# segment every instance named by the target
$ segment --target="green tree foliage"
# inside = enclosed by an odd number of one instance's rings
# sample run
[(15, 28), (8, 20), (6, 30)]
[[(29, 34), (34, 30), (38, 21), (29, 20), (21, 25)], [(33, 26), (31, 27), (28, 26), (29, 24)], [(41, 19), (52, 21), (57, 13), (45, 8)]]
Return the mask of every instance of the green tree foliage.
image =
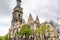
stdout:
[(22, 35), (31, 35), (32, 34), (32, 30), (31, 30), (29, 25), (28, 24), (24, 24), (20, 30), (19, 34)]
[(27, 24), (22, 25), (22, 29), (21, 27), (19, 34), (23, 36), (25, 35), (25, 40), (28, 40), (29, 35), (33, 34), (32, 33), (32, 30), (31, 30), (29, 25)]
[(43, 35), (48, 32), (50, 32), (50, 28), (44, 23), (40, 25), (40, 33)]
[(4, 37), (4, 40), (8, 40), (8, 35), (7, 33)]
[(42, 24), (38, 27), (37, 26), (36, 33), (44, 35), (45, 33), (50, 31), (50, 28), (44, 23)]
[[(44, 36), (40, 38), (42, 38), (44, 37), (45, 40), (47, 39), (46, 36), (48, 36), (44, 34), (51, 32), (50, 31), (50, 27), (48, 26), (44, 23), (42, 24), (38, 27), (37, 26), (36, 33), (38, 34)], [(43, 40), (44, 39), (42, 39), (42, 40)]]
[(2, 40), (2, 36), (0, 36), (0, 40)]

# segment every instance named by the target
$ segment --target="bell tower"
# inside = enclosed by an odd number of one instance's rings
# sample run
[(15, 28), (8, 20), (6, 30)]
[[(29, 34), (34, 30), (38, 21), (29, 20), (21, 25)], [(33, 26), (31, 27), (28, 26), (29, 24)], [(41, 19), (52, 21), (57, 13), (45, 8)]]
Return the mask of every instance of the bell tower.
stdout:
[(15, 21), (20, 21), (20, 25), (22, 23), (22, 19), (23, 13), (23, 8), (21, 8), (21, 0), (17, 0), (17, 4), (15, 8), (14, 9), (12, 14), (13, 14), (12, 22)]
[(19, 40), (19, 37), (18, 32), (21, 27), (21, 25), (23, 21), (22, 22), (23, 18), (22, 20), (23, 14), (23, 8), (21, 8), (21, 0), (16, 0), (17, 4), (15, 8), (13, 10), (12, 17), (11, 26), (9, 30), (9, 37), (8, 35), (9, 39), (10, 40)]

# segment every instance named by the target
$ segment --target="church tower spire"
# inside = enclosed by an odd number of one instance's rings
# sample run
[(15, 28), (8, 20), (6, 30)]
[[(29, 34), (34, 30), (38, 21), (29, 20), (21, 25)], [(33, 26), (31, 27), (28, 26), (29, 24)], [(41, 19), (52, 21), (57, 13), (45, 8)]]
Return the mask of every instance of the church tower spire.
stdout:
[(40, 24), (40, 22), (37, 14), (36, 19), (37, 20), (35, 20), (37, 24)]
[(34, 20), (30, 12), (27, 22), (27, 24), (30, 25), (31, 30), (33, 31), (34, 27)]
[(17, 5), (14, 9), (13, 12), (13, 16), (12, 21), (20, 21), (20, 24), (22, 22), (23, 10), (23, 8), (21, 8), (21, 0), (17, 0)]
[(30, 12), (27, 23), (29, 24), (34, 22), (34, 20)]
[(16, 0), (17, 4), (15, 8), (14, 7), (12, 15), (11, 28), (9, 30), (9, 40), (20, 40), (18, 34), (18, 32), (21, 27), (22, 21), (23, 23), (23, 17), (22, 19), (23, 15), (23, 8), (21, 8), (21, 0)]
[(35, 22), (37, 28), (38, 26), (39, 28), (40, 22), (38, 16), (37, 14)]

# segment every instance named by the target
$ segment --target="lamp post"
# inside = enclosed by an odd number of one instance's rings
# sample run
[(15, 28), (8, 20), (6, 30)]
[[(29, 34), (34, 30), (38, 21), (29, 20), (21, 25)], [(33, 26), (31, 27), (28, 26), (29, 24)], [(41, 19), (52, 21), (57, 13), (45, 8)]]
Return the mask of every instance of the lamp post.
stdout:
[(60, 32), (59, 28), (60, 28), (58, 23), (60, 19), (60, 18), (57, 18), (57, 26), (58, 36), (58, 40), (60, 40)]

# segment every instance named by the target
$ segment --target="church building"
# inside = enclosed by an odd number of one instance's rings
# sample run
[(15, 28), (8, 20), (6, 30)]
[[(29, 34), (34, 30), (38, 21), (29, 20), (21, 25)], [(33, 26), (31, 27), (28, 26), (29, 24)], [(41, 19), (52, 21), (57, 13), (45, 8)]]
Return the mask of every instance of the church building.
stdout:
[[(18, 32), (20, 31), (21, 28), (21, 25), (25, 23), (25, 21), (23, 17), (24, 12), (23, 14), (23, 8), (21, 6), (21, 2), (23, 1), (19, 0), (16, 0), (17, 4), (15, 8), (13, 10), (12, 17), (11, 26), (9, 30), (9, 35), (8, 33), (9, 37), (8, 35), (9, 39), (10, 40), (20, 40), (21, 36), (19, 34), (18, 36)], [(36, 16), (36, 20), (34, 20), (31, 14), (30, 14), (27, 21), (27, 24), (30, 25), (31, 30), (34, 32), (34, 30), (36, 30), (37, 26), (38, 28), (40, 24), (41, 26), (38, 16)], [(34, 40), (36, 40), (35, 38)], [(53, 40), (52, 38), (51, 40)]]

